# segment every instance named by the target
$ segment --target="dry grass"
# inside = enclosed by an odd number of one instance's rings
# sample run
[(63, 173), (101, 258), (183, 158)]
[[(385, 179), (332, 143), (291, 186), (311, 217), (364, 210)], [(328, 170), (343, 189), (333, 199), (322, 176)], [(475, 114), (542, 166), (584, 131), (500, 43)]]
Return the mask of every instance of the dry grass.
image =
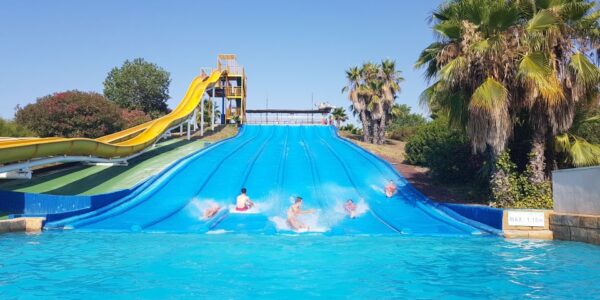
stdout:
[(377, 155), (385, 158), (391, 160), (390, 162), (394, 164), (400, 162), (404, 161), (404, 154), (405, 142), (395, 140), (387, 139), (385, 143), (386, 144), (378, 145), (366, 143), (361, 141), (361, 135), (355, 135), (345, 131), (340, 131), (339, 134), (343, 137), (356, 144), (368, 150)]
[(408, 164), (404, 163), (405, 153), (405, 142), (387, 139), (385, 144), (381, 145), (377, 145), (361, 142), (361, 136), (352, 134), (348, 132), (341, 131), (339, 135), (350, 141), (375, 154), (391, 163), (412, 185), (433, 200), (442, 202), (461, 203), (472, 203), (487, 204), (487, 198), (484, 192), (477, 189), (476, 185), (466, 182), (451, 184), (437, 182), (430, 177), (428, 168)]

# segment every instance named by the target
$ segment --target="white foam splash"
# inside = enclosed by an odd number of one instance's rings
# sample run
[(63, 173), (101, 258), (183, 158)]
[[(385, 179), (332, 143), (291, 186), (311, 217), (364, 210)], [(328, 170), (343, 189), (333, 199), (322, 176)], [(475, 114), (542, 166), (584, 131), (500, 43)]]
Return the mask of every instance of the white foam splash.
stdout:
[(218, 202), (213, 199), (206, 199), (202, 200), (198, 198), (193, 198), (188, 204), (186, 208), (188, 213), (193, 217), (199, 220), (207, 220), (207, 218), (204, 218), (204, 212), (208, 209), (216, 206), (223, 207)]
[(214, 235), (225, 234), (229, 232), (229, 231), (222, 229), (219, 229), (215, 230), (211, 230), (205, 233), (208, 234)]
[(293, 231), (298, 233), (307, 232), (314, 232), (321, 233), (326, 232), (330, 229), (327, 227), (325, 227), (318, 224), (318, 218), (319, 220), (318, 214), (312, 214), (308, 215), (297, 216), (298, 220), (307, 226), (307, 228), (299, 229), (299, 230), (291, 228), (286, 218), (281, 217), (279, 216), (275, 216), (268, 219), (273, 223), (278, 231)]

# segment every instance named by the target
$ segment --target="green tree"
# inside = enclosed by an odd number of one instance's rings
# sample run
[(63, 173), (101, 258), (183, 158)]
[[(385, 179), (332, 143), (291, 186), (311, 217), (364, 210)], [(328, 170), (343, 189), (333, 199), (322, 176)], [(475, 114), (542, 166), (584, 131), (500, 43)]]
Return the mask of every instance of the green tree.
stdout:
[(341, 90), (348, 93), (348, 97), (351, 102), (351, 111), (360, 118), (363, 127), (363, 140), (369, 143), (382, 144), (385, 140), (385, 128), (389, 124), (394, 103), (398, 93), (400, 92), (400, 83), (403, 79), (396, 67), (394, 62), (390, 60), (383, 60), (380, 64), (366, 63), (360, 67), (352, 67), (346, 71), (346, 76), (349, 84)]
[[(219, 109), (216, 108), (217, 106), (217, 102), (215, 101), (211, 101), (213, 102), (206, 100), (203, 101), (204, 109), (204, 122), (209, 125), (212, 124), (212, 111), (213, 105), (215, 108), (215, 118), (216, 121), (220, 120), (221, 113)], [(200, 114), (198, 114), (197, 119), (198, 124), (200, 124), (201, 119)]]
[(423, 116), (411, 112), (411, 108), (405, 104), (399, 104), (395, 103), (391, 109), (390, 120), (390, 124), (386, 128), (386, 133), (389, 138), (399, 140), (404, 140), (408, 138), (414, 134), (418, 128), (426, 124), (426, 120)]
[(342, 122), (344, 122), (348, 120), (348, 117), (344, 108), (342, 107), (336, 107), (331, 113), (331, 114), (336, 122), (337, 127), (340, 128)]
[(13, 121), (7, 120), (0, 118), (0, 137), (30, 137), (35, 135), (33, 132), (22, 126)]
[(107, 100), (100, 94), (92, 92), (84, 92), (73, 90), (50, 95), (39, 98), (35, 103), (29, 104), (22, 108), (18, 107), (15, 118), (16, 122), (34, 132), (41, 137), (80, 137), (95, 138), (118, 131), (123, 129), (124, 123), (120, 114), (120, 108), (115, 104)]
[(166, 102), (169, 98), (170, 73), (153, 63), (147, 62), (142, 58), (137, 58), (132, 61), (126, 60), (120, 68), (113, 68), (108, 74), (104, 82), (104, 95), (110, 100), (116, 103), (123, 108), (141, 110), (153, 117), (159, 116), (168, 112), (167, 104)]
[(515, 126), (528, 126), (531, 130), (531, 152), (528, 169), (531, 181), (540, 183), (546, 180), (546, 159), (547, 145), (553, 135), (567, 132), (572, 125), (576, 104), (580, 101), (598, 93), (600, 73), (590, 59), (599, 46), (600, 36), (598, 21), (600, 13), (593, 11), (594, 3), (582, 0), (531, 1), (517, 0), (455, 0), (445, 2), (433, 13), (434, 29), (440, 38), (422, 51), (416, 66), (425, 69), (425, 76), (434, 82), (422, 95), (422, 100), (439, 113), (448, 116), (452, 124), (466, 129), (474, 151), (488, 154), (493, 166), (506, 146)]

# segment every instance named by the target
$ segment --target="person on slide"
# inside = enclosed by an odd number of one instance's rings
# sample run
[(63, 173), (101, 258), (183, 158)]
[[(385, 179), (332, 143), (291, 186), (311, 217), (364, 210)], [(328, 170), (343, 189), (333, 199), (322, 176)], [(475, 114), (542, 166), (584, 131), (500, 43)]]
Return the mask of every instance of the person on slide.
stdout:
[(247, 192), (246, 188), (242, 188), (241, 190), (241, 194), (237, 196), (236, 201), (236, 211), (246, 211), (253, 207), (255, 205), (254, 204), (246, 194)]
[(218, 213), (221, 208), (218, 204), (212, 204), (211, 206), (204, 211), (203, 216), (204, 219), (209, 219), (213, 217)]
[(287, 212), (287, 220), (289, 225), (292, 229), (297, 231), (304, 230), (310, 230), (309, 226), (306, 225), (297, 219), (298, 216), (304, 214), (310, 214), (315, 211), (311, 209), (307, 210), (301, 210), (302, 198), (298, 196), (295, 200), (294, 204), (291, 205)]
[(356, 211), (357, 207), (354, 203), (352, 199), (348, 199), (344, 205), (344, 210), (348, 213), (349, 217), (353, 219), (356, 218)]
[(396, 193), (397, 189), (397, 187), (393, 180), (389, 180), (389, 181), (385, 186), (385, 193), (388, 198), (390, 198)]

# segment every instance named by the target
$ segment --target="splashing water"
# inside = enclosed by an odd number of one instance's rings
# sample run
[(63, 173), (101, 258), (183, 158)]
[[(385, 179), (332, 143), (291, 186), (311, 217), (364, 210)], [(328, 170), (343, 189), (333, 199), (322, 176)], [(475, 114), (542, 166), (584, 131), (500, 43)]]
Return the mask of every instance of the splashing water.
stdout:
[(212, 199), (208, 199), (202, 200), (198, 198), (194, 198), (193, 200), (189, 202), (186, 208), (188, 213), (193, 217), (199, 220), (206, 220), (210, 218), (204, 218), (204, 214), (206, 210), (217, 207), (223, 207), (216, 200)]

